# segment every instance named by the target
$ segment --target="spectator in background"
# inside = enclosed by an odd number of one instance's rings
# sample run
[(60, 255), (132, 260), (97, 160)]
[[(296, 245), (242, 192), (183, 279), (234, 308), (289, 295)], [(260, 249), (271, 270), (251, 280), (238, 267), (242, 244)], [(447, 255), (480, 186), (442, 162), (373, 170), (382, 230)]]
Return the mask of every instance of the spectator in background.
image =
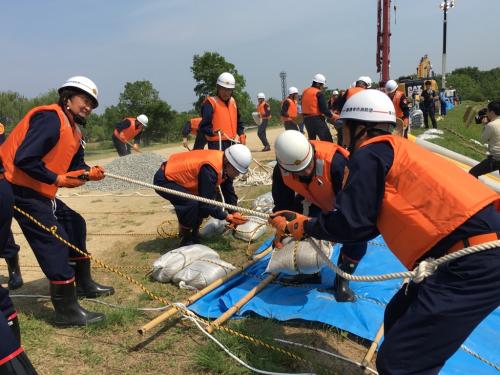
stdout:
[(482, 161), (468, 172), (477, 178), (480, 176), (500, 169), (500, 99), (489, 103), (487, 107), (486, 115), (479, 119), (483, 124), (488, 121), (484, 126), (484, 129), (482, 135), (482, 142), (488, 144), (488, 152), (489, 154), (486, 159)]
[(446, 95), (444, 87), (443, 89), (442, 87), (439, 94), (440, 108), (440, 113), (442, 117), (446, 116)]
[(429, 116), (431, 119), (433, 128), (437, 129), (437, 123), (435, 117), (435, 101), (437, 97), (435, 90), (432, 89), (431, 85), (433, 84), (428, 79), (425, 83), (425, 90), (422, 91), (421, 96), (422, 99), (421, 104), (421, 109), (423, 112), (425, 129), (429, 129), (428, 120)]

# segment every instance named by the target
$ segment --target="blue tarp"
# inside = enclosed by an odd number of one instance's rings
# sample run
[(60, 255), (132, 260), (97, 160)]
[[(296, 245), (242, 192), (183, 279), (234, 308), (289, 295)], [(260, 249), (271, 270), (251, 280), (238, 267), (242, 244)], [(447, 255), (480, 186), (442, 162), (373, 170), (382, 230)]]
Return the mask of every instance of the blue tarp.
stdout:
[[(356, 303), (337, 303), (332, 294), (325, 290), (333, 285), (334, 273), (326, 267), (322, 271), (322, 286), (312, 286), (308, 288), (287, 287), (272, 283), (246, 304), (234, 317), (240, 317), (252, 312), (262, 316), (284, 321), (298, 319), (325, 323), (350, 332), (366, 339), (373, 340), (382, 322), (385, 306), (402, 284), (400, 279), (381, 282), (354, 282), (350, 284), (357, 296)], [(260, 282), (257, 278), (240, 275), (234, 278), (190, 306), (191, 310), (204, 317), (214, 319), (218, 317)], [(480, 324), (464, 344), (469, 349), (497, 365), (500, 365), (500, 307)], [(381, 274), (401, 271), (405, 269), (388, 249), (381, 236), (369, 242), (367, 254), (356, 271), (356, 275)], [(440, 374), (500, 374), (495, 369), (460, 349), (447, 363)], [(246, 271), (261, 277), (269, 260), (269, 255)], [(339, 247), (337, 244), (332, 259), (338, 258)], [(258, 252), (268, 247), (272, 239), (263, 244)]]

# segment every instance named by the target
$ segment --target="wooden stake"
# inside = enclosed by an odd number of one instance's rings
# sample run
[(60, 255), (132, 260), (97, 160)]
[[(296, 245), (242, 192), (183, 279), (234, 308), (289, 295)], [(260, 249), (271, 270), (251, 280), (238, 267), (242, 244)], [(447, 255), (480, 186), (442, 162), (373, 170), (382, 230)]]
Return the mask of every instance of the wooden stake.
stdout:
[[(187, 306), (193, 303), (210, 292), (218, 287), (228, 280), (237, 275), (254, 264), (256, 263), (272, 251), (272, 247), (270, 246), (260, 253), (255, 256), (254, 259), (250, 260), (243, 264), (241, 268), (235, 269), (225, 276), (216, 280), (209, 285), (183, 301), (181, 303)], [(173, 307), (163, 313), (140, 328), (138, 332), (142, 335), (164, 321), (175, 315), (179, 311)]]
[(244, 297), (237, 302), (229, 309), (223, 314), (209, 325), (207, 327), (207, 332), (211, 333), (226, 321), (228, 320), (237, 312), (256, 295), (278, 276), (277, 272), (268, 276), (256, 286), (249, 291)]
[(272, 169), (269, 167), (265, 166), (261, 163), (255, 159), (253, 159), (254, 162), (266, 172), (268, 172)]

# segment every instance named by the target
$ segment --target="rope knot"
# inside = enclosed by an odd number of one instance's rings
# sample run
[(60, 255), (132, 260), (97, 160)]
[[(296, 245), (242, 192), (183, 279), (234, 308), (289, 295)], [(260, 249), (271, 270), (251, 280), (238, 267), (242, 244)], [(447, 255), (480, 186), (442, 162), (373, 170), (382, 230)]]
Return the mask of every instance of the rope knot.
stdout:
[(53, 225), (55, 226), (50, 227), (50, 232), (53, 234), (57, 233), (57, 226)]
[(421, 282), (427, 277), (433, 274), (437, 268), (437, 266), (434, 259), (433, 258), (429, 258), (419, 263), (419, 265), (414, 269), (413, 274), (413, 280), (416, 284)]

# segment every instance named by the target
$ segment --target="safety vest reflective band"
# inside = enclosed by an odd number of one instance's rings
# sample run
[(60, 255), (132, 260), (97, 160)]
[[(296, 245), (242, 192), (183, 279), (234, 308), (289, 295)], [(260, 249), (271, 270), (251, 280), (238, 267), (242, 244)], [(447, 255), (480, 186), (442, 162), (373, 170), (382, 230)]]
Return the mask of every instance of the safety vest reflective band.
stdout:
[(287, 110), (288, 116), (289, 117), (283, 116), (281, 116), (282, 121), (290, 121), (296, 118), (298, 114), (297, 102), (294, 100), (290, 98), (286, 98), (282, 103), (282, 108), (285, 102), (289, 102), (288, 112)]
[(217, 186), (222, 183), (223, 160), (224, 152), (217, 150), (192, 150), (194, 151), (177, 153), (170, 156), (165, 166), (164, 172), (167, 179), (175, 182), (187, 189), (191, 194), (198, 194), (198, 178), (201, 167), (205, 165), (210, 165), (216, 172), (218, 176), (217, 181)]
[(302, 98), (302, 111), (305, 116), (311, 116), (322, 115), (319, 109), (317, 97), (317, 93), (321, 90), (315, 87), (308, 87), (303, 91)]
[(191, 134), (196, 135), (198, 132), (200, 122), (201, 124), (202, 118), (203, 117), (198, 117), (190, 120), (190, 130)]
[(143, 131), (143, 125), (139, 123), (137, 129), (135, 125), (136, 123), (136, 118), (127, 118), (123, 121), (128, 120), (130, 124), (131, 125), (119, 132), (116, 128), (114, 133), (117, 138), (121, 139), (120, 134), (121, 133), (124, 137), (127, 142), (133, 140), (137, 135)]
[(397, 90), (396, 91), (392, 99), (392, 101), (394, 105), (396, 113), (396, 117), (402, 119), (404, 115), (402, 110), (400, 106), (400, 103), (401, 99), (404, 95), (401, 91)]
[(348, 99), (353, 95), (360, 92), (360, 91), (365, 90), (364, 88), (360, 87), (352, 87), (348, 89), (346, 93), (346, 99)]
[(235, 139), (237, 135), (237, 108), (236, 101), (231, 97), (227, 105), (217, 96), (215, 97), (207, 97), (207, 99), (213, 107), (212, 128), (214, 136), (206, 136), (208, 141), (219, 141), (219, 136), (218, 132), (220, 131), (221, 136), (221, 140)]
[(10, 183), (26, 187), (36, 191), (47, 198), (53, 199), (57, 191), (57, 186), (43, 183), (31, 177), (14, 165), (14, 160), (18, 149), (24, 140), (29, 129), (31, 118), (37, 113), (44, 111), (54, 111), (58, 116), (60, 124), (60, 134), (59, 139), (55, 146), (42, 158), (46, 168), (58, 175), (66, 173), (74, 156), (77, 152), (81, 144), (81, 133), (78, 126), (72, 127), (69, 122), (66, 116), (58, 104), (43, 106), (36, 107), (29, 111), (25, 116), (14, 128), (5, 142), (1, 147), (1, 154), (5, 171), (5, 177)]
[(310, 182), (306, 183), (300, 181), (299, 177), (280, 168), (285, 185), (325, 212), (332, 211), (334, 207), (335, 195), (333, 188), (333, 183), (331, 179), (331, 164), (336, 152), (339, 152), (347, 158), (349, 152), (336, 144), (330, 142), (320, 141), (310, 141), (314, 148), (315, 171)]
[(416, 261), (440, 241), (447, 236), (480, 210), (489, 204), (496, 202), (497, 208), (500, 203), (500, 196), (471, 175), (444, 159), (401, 137), (389, 135), (385, 135), (372, 138), (362, 144), (361, 147), (380, 142), (388, 142), (394, 150), (394, 161), (386, 177), (383, 201), (377, 220), (377, 226), (388, 246), (398, 259), (409, 269), (413, 268)]
[(270, 116), (272, 115), (266, 116), (266, 105), (268, 105), (269, 104), (265, 101), (262, 101), (262, 103), (259, 103), (257, 106), (257, 111), (262, 119), (269, 119), (273, 116)]

